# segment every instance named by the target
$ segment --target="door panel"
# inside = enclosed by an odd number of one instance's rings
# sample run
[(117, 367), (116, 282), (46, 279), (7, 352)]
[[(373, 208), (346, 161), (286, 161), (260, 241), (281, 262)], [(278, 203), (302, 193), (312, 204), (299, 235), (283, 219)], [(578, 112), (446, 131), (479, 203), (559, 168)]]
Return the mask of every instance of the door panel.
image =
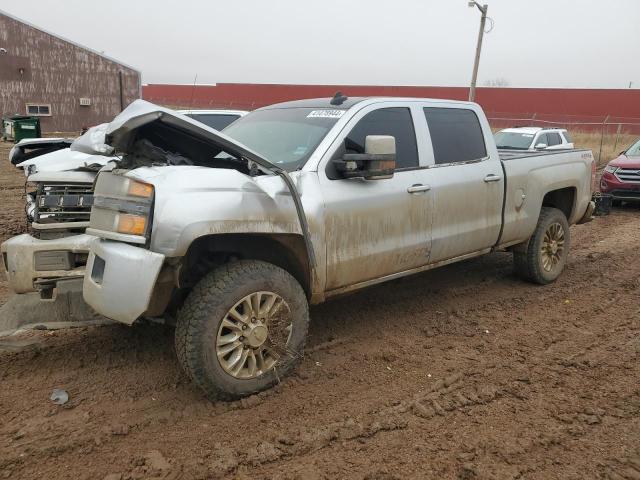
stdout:
[(487, 152), (485, 133), (490, 131), (487, 124), (483, 130), (477, 115), (472, 108), (454, 107), (445, 108), (435, 107), (424, 107), (424, 114), (432, 145), (435, 165), (430, 169), (432, 176), (431, 182), (434, 201), (431, 262), (445, 260), (491, 247), (497, 242), (500, 233), (504, 179), (501, 163), (494, 150), (493, 157)]
[[(424, 147), (417, 144), (416, 135), (415, 113), (405, 105), (386, 100), (383, 108), (372, 104), (356, 114), (335, 142), (333, 149), (328, 152), (323, 169), (319, 173), (325, 209), (325, 226), (327, 250), (326, 291), (382, 277), (428, 264), (430, 248), (430, 234), (433, 197), (430, 191), (430, 172), (421, 166)], [(366, 135), (392, 135), (396, 140), (397, 169), (392, 178), (382, 180), (340, 179), (330, 161), (348, 152), (362, 153)]]
[[(321, 179), (325, 208), (325, 222), (327, 249), (327, 291), (421, 266), (428, 263), (430, 248), (430, 232), (433, 197), (428, 189), (430, 172), (426, 169), (396, 172), (392, 179), (367, 181), (360, 179), (338, 180)], [(409, 193), (408, 189), (417, 184), (425, 186), (414, 193)]]
[(501, 165), (498, 161), (486, 160), (480, 162), (453, 164), (430, 169), (433, 176), (432, 184), (434, 199), (434, 213), (432, 229), (432, 246), (431, 261), (435, 262), (477, 251), (493, 246), (498, 238), (501, 226), (501, 216), (504, 181)]

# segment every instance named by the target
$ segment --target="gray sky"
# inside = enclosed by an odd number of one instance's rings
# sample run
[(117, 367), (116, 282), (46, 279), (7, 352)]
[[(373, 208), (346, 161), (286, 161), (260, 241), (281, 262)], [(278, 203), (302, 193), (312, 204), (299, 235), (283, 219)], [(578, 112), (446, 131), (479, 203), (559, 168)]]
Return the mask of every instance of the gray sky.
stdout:
[[(464, 86), (470, 81), (480, 12), (467, 6), (467, 0), (227, 0), (110, 0), (98, 3), (93, 0), (0, 0), (0, 9), (55, 33), (116, 58), (142, 70), (144, 83), (192, 83), (197, 73), (199, 83), (229, 82)], [(493, 30), (485, 36), (478, 85), (499, 77), (508, 80), (511, 86), (617, 88), (640, 87), (640, 0), (486, 0), (489, 5), (489, 15), (495, 22)]]

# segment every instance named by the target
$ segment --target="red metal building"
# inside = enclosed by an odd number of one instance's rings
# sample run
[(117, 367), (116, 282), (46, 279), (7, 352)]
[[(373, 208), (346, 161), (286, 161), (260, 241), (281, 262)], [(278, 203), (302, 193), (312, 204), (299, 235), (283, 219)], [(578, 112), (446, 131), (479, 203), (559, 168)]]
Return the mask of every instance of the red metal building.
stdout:
[[(578, 123), (595, 124), (583, 126), (594, 128), (606, 121), (613, 124), (628, 123), (624, 130), (640, 130), (640, 89), (561, 89), (539, 88), (478, 88), (476, 98), (496, 126), (520, 122), (541, 124), (547, 121), (565, 124)], [(279, 102), (297, 99), (332, 96), (338, 90), (349, 96), (393, 96), (437, 98), (464, 100), (468, 99), (468, 89), (464, 87), (379, 86), (252, 84), (222, 83), (215, 85), (174, 85), (152, 84), (143, 86), (143, 98), (153, 102), (171, 106), (208, 108), (225, 107), (252, 109)]]

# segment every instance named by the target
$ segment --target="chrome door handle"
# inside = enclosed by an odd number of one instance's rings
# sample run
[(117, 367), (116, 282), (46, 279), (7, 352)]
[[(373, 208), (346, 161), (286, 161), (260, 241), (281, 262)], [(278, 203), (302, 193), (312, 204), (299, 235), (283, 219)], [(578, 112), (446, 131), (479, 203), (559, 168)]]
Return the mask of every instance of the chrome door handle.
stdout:
[(496, 182), (501, 180), (502, 178), (501, 176), (494, 174), (489, 174), (484, 178), (484, 182), (488, 183), (491, 182)]
[(416, 184), (413, 185), (407, 188), (407, 192), (411, 194), (429, 191), (431, 189), (430, 185)]

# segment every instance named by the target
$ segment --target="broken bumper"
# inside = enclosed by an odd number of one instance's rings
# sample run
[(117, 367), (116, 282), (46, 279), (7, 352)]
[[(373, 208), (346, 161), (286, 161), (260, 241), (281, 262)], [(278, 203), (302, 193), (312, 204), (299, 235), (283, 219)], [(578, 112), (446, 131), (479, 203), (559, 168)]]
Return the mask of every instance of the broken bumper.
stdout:
[(83, 287), (83, 296), (86, 302), (99, 313), (111, 319), (130, 325), (147, 310), (157, 278), (165, 259), (164, 255), (152, 252), (146, 249), (115, 241), (100, 239), (95, 239), (91, 245)]
[(26, 293), (54, 286), (58, 281), (83, 277), (85, 269), (85, 259), (91, 243), (96, 237), (84, 234), (70, 236), (58, 239), (43, 240), (37, 239), (28, 234), (21, 234), (6, 241), (0, 246), (10, 288), (16, 293)]

